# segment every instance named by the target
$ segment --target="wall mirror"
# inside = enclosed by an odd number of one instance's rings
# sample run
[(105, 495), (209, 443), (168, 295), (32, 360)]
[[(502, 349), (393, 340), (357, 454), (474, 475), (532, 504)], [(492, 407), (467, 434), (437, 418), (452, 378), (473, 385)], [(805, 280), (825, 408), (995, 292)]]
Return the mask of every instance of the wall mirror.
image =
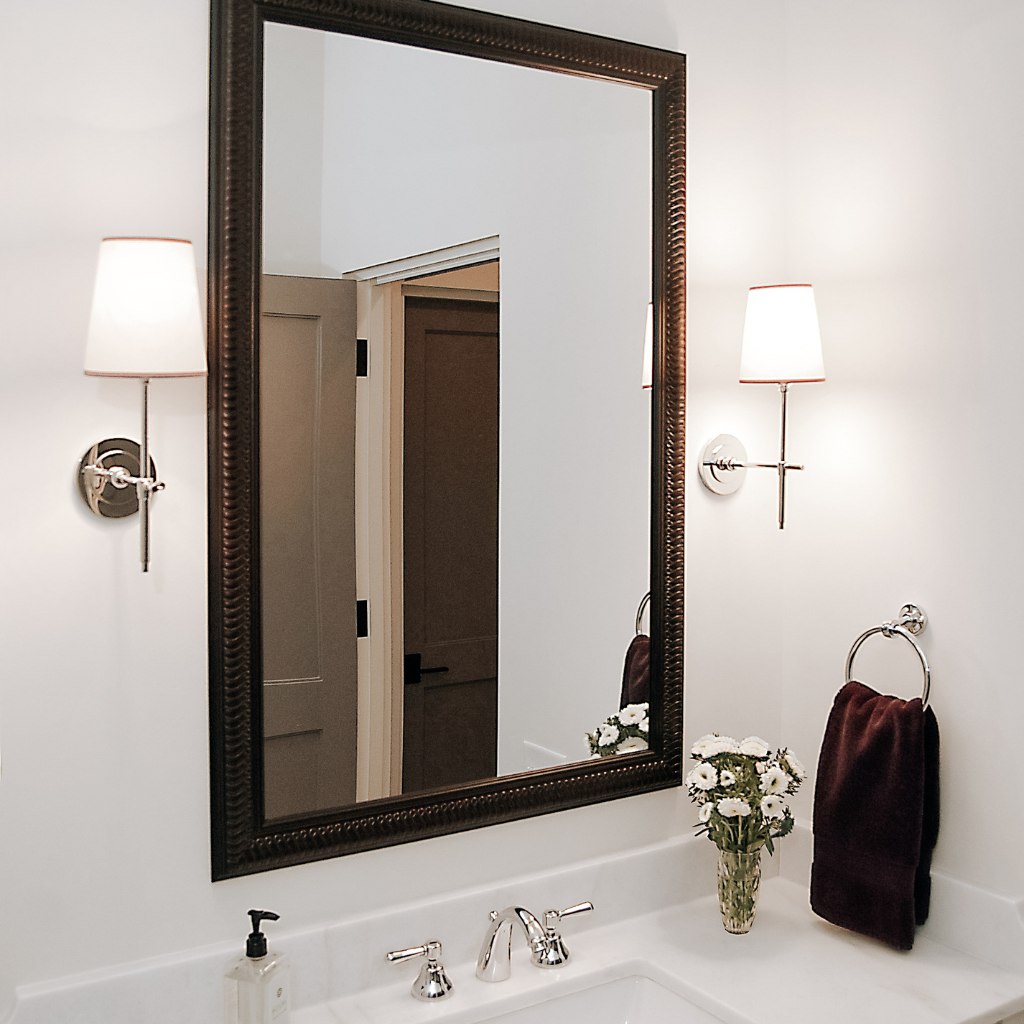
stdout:
[[(210, 677), (213, 876), (217, 879), (403, 842), (680, 784), (682, 757), (684, 281), (684, 57), (679, 54), (422, 0), (215, 0), (212, 11), (210, 203)], [(649, 749), (593, 760), (584, 735), (619, 708), (624, 659), (638, 604), (650, 590)], [(654, 307), (654, 387), (642, 392), (640, 374), (647, 303)]]

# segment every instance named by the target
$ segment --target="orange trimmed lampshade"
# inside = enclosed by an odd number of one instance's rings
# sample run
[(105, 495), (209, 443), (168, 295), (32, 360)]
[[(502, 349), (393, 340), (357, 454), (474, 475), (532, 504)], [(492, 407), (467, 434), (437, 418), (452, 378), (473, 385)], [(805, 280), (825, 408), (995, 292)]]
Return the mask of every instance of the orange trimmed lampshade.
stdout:
[(109, 238), (102, 240), (85, 355), (85, 374), (138, 378), (206, 375), (206, 354), (193, 248), (190, 242), (176, 239), (138, 238)]
[(642, 389), (651, 389), (653, 384), (653, 303), (648, 303), (643, 355), (642, 384)]
[(753, 286), (748, 293), (741, 359), (740, 383), (787, 383), (824, 381), (825, 377), (818, 321), (812, 286), (808, 284)]

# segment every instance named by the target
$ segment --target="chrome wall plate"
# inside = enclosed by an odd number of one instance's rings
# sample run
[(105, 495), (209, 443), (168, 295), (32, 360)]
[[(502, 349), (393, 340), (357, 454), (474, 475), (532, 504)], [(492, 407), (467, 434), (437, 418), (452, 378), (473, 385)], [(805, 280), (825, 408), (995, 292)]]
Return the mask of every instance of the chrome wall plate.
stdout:
[[(138, 477), (140, 466), (140, 447), (137, 442), (124, 438), (109, 438), (95, 444), (86, 451), (80, 462), (77, 479), (79, 492), (86, 504), (93, 513), (104, 518), (123, 518), (138, 513), (139, 504), (136, 486), (118, 480), (113, 480), (96, 472), (94, 466), (108, 470), (121, 466), (131, 477)], [(151, 457), (149, 463), (151, 479), (156, 479), (155, 465)]]
[[(720, 434), (706, 444), (701, 453), (698, 467), (700, 478), (706, 488), (716, 494), (725, 495), (733, 493), (742, 486), (747, 470), (742, 464), (746, 462), (746, 452), (744, 446), (736, 437), (726, 434)], [(740, 464), (729, 469), (731, 463)]]
[(920, 634), (927, 626), (927, 617), (923, 610), (916, 605), (908, 603), (902, 606), (900, 610), (899, 619), (896, 621), (915, 636)]

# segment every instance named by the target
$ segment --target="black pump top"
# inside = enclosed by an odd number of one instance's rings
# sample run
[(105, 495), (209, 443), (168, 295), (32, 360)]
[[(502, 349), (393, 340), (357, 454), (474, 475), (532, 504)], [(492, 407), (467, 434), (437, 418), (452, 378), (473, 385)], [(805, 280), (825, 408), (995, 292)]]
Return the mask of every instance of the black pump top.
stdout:
[(248, 913), (252, 921), (252, 931), (247, 938), (246, 955), (253, 960), (266, 956), (268, 951), (267, 941), (260, 929), (260, 921), (265, 920), (279, 920), (279, 915), (270, 911), (251, 909)]

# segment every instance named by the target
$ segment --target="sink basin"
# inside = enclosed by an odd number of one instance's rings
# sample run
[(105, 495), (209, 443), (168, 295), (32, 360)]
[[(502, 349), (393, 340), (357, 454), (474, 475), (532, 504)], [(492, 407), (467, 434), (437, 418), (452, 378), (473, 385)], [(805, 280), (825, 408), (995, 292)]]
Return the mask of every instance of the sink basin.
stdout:
[(494, 1024), (721, 1024), (721, 1020), (647, 977), (635, 975), (609, 982), (487, 1019)]

